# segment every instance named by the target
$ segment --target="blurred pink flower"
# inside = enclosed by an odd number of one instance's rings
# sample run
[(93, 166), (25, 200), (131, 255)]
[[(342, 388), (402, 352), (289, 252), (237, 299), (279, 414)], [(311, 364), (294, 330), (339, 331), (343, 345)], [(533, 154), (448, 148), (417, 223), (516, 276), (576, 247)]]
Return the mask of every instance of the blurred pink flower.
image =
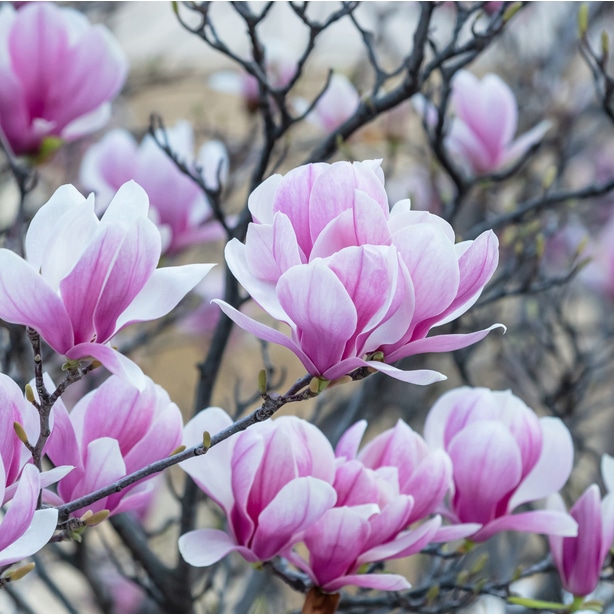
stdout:
[[(308, 122), (326, 132), (333, 132), (354, 114), (360, 103), (360, 95), (350, 81), (343, 74), (335, 73), (331, 78), (327, 88), (316, 104), (314, 108), (306, 117)], [(293, 101), (296, 112), (300, 114), (306, 111), (309, 103), (305, 100), (300, 98)]]
[[(58, 513), (56, 509), (45, 509), (37, 510), (38, 498), (41, 487), (39, 470), (33, 465), (29, 464), (24, 467), (11, 499), (10, 505), (0, 522), (0, 567), (14, 563), (35, 553), (47, 543), (54, 533), (57, 523)], [(0, 462), (0, 507), (7, 503), (6, 489), (7, 483), (4, 462)]]
[[(97, 213), (101, 213), (108, 205), (116, 191), (127, 181), (134, 180), (148, 193), (153, 220), (160, 228), (164, 241), (163, 252), (172, 255), (189, 246), (224, 237), (223, 228), (215, 219), (207, 199), (197, 184), (179, 170), (175, 164), (156, 143), (151, 135), (146, 135), (139, 146), (128, 131), (119, 129), (108, 132), (101, 141), (89, 148), (83, 159), (80, 174), (80, 181), (87, 189), (96, 191)], [(201, 147), (197, 160), (193, 164), (194, 148), (193, 128), (187, 121), (181, 121), (174, 127), (166, 130), (168, 144), (181, 160), (195, 170), (197, 166), (202, 169), (203, 177), (208, 188), (215, 189), (219, 188), (218, 169), (222, 183), (226, 180), (228, 173), (228, 156), (224, 145), (218, 141), (210, 141)]]
[[(297, 62), (291, 49), (284, 42), (271, 40), (267, 42), (264, 52), (265, 56), (265, 75), (270, 86), (275, 89), (286, 86), (295, 75), (297, 68)], [(214, 72), (208, 80), (208, 84), (212, 89), (222, 92), (242, 96), (248, 111), (253, 112), (259, 107), (259, 87), (258, 80), (247, 72), (225, 71)]]
[(283, 176), (273, 175), (250, 195), (249, 206), (254, 221), (249, 225), (245, 245), (235, 239), (227, 245), (225, 255), (229, 268), (252, 297), (269, 315), (290, 325), (291, 338), (244, 315), (222, 301), (216, 301), (225, 313), (244, 329), (264, 339), (283, 345), (295, 353), (310, 374), (332, 380), (366, 366), (411, 383), (426, 384), (446, 378), (440, 373), (427, 370), (404, 372), (388, 364), (417, 353), (449, 351), (470, 345), (485, 337), (491, 328), (467, 334), (427, 336), (431, 329), (457, 318), (475, 302), (498, 264), (498, 241), (493, 232), (485, 232), (475, 240), (455, 244), (454, 231), (445, 220), (427, 212), (411, 211), (409, 200), (397, 202), (390, 213), (380, 161), (305, 165)]
[[(62, 464), (74, 465), (75, 469), (57, 484), (59, 503), (66, 503), (86, 495), (154, 462), (167, 456), (180, 445), (183, 424), (180, 411), (162, 388), (147, 378), (145, 389), (141, 391), (113, 375), (99, 387), (82, 398), (69, 414), (61, 400), (57, 401), (52, 410), (53, 427), (44, 451), (55, 465)], [(150, 499), (153, 482), (149, 478), (91, 504), (81, 511), (90, 509), (94, 512), (105, 509), (114, 514), (130, 510), (137, 510)]]
[(112, 372), (132, 380), (138, 386), (144, 386), (144, 377), (137, 365), (106, 344), (120, 330), (132, 323), (156, 319), (168, 313), (215, 265), (196, 264), (156, 269), (160, 257), (161, 241), (159, 231), (147, 217), (148, 203), (147, 195), (135, 182), (129, 182), (121, 187), (100, 221), (94, 213), (94, 199), (91, 195), (87, 200), (71, 185), (62, 186), (34, 216), (25, 239), (26, 261), (7, 249), (0, 249), (0, 318), (13, 323), (29, 326), (36, 330), (55, 351), (73, 361), (90, 357), (99, 361)]
[[(451, 104), (454, 114), (449, 126), (445, 141), (446, 147), (451, 155), (472, 175), (480, 175), (497, 171), (521, 158), (530, 148), (541, 140), (552, 124), (546, 119), (530, 130), (514, 140), (518, 124), (518, 108), (513, 92), (501, 78), (494, 74), (488, 74), (480, 80), (468, 71), (459, 70), (452, 81), (452, 93)], [(437, 110), (422, 98), (416, 97), (413, 102), (431, 126), (437, 122)]]
[[(568, 512), (578, 522), (578, 533), (576, 537), (549, 536), (551, 552), (564, 589), (576, 596), (585, 596), (592, 592), (598, 585), (602, 568), (614, 538), (614, 493), (608, 494), (602, 502), (598, 486), (594, 483), (582, 495)], [(560, 495), (554, 494), (549, 499), (549, 508), (565, 514), (566, 507)]]
[(580, 271), (579, 279), (584, 283), (595, 291), (611, 299), (614, 299), (614, 216), (613, 215), (604, 226), (596, 239), (587, 244), (587, 247), (583, 255), (592, 258), (587, 266)]
[(463, 387), (448, 392), (437, 401), (428, 414), (425, 425), (425, 440), (431, 446), (445, 449), (451, 458), (453, 467), (453, 486), (448, 505), (442, 512), (454, 523), (480, 523), (483, 527), (470, 537), (474, 541), (484, 541), (497, 532), (512, 530), (563, 536), (575, 536), (577, 530), (575, 521), (568, 515), (557, 511), (539, 510), (514, 514), (514, 509), (522, 504), (544, 498), (559, 490), (570, 476), (573, 460), (573, 444), (568, 430), (559, 419), (548, 417), (539, 419), (523, 402), (508, 391), (492, 391), (488, 389)]
[(123, 53), (107, 29), (101, 25), (91, 26), (86, 17), (77, 11), (46, 2), (28, 4), (17, 11), (6, 2), (0, 9), (0, 126), (15, 154), (38, 154), (45, 140), (50, 137), (70, 141), (102, 127), (110, 116), (110, 101), (122, 87), (127, 71), (127, 64)]
[[(334, 478), (335, 460), (332, 448), (322, 433), (310, 423), (292, 416), (288, 416), (257, 424), (210, 449), (206, 455), (185, 461), (180, 465), (203, 491), (222, 507), (228, 520), (228, 532), (212, 529), (201, 529), (182, 535), (179, 540), (179, 549), (185, 561), (195, 566), (209, 566), (233, 551), (237, 551), (249, 562), (266, 561), (281, 553), (295, 543), (301, 532), (334, 505), (336, 496), (332, 484)], [(234, 422), (223, 410), (213, 407), (202, 411), (185, 426), (183, 442), (189, 447), (201, 441), (205, 430), (214, 434), (230, 426)]]

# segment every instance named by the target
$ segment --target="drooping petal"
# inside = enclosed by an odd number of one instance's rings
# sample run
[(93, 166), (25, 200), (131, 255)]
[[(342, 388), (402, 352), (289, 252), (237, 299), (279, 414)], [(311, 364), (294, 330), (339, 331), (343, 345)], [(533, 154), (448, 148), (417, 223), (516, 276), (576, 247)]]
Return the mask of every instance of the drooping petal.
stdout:
[(186, 562), (195, 567), (203, 567), (211, 565), (219, 561), (231, 552), (237, 551), (249, 562), (256, 562), (258, 559), (251, 552), (248, 548), (237, 545), (229, 535), (222, 531), (211, 529), (200, 529), (185, 534), (180, 537), (178, 543), (180, 553)]
[[(53, 349), (64, 355), (73, 344), (73, 334), (70, 319), (62, 301), (37, 272), (27, 263), (10, 250), (0, 248), (0, 318), (8, 322), (29, 326), (37, 331)], [(42, 310), (41, 305), (46, 306)]]
[(21, 536), (5, 548), (0, 551), (0, 565), (2, 566), (11, 564), (34, 554), (41, 549), (49, 542), (56, 528), (58, 517), (58, 511), (55, 509), (43, 509), (35, 512), (30, 525)]

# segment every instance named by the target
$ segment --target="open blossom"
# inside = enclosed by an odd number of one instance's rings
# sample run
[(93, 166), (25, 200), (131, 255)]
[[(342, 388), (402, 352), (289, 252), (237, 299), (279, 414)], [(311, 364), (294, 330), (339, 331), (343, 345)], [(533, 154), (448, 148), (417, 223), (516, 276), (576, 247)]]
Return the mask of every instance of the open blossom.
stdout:
[(91, 26), (86, 17), (77, 11), (47, 2), (29, 3), (18, 11), (5, 2), (0, 10), (0, 126), (15, 154), (37, 154), (46, 138), (53, 137), (69, 141), (100, 128), (110, 117), (110, 100), (121, 90), (127, 71), (127, 63), (122, 51), (107, 29), (101, 25)]
[[(96, 192), (98, 212), (104, 210), (117, 190), (127, 181), (134, 180), (146, 190), (150, 200), (150, 214), (154, 214), (154, 220), (161, 229), (164, 241), (163, 253), (173, 254), (188, 246), (220, 238), (223, 234), (223, 229), (215, 219), (206, 197), (195, 182), (179, 170), (175, 164), (156, 143), (151, 135), (146, 135), (139, 145), (128, 131), (119, 129), (108, 132), (101, 141), (89, 148), (83, 159), (80, 174), (81, 183), (87, 188)], [(213, 190), (219, 188), (218, 173), (222, 182), (228, 177), (228, 157), (224, 145), (218, 141), (210, 141), (201, 147), (196, 164), (202, 169), (205, 185)], [(191, 167), (194, 154), (194, 139), (192, 127), (188, 122), (183, 121), (165, 131), (169, 146), (184, 163)]]
[(359, 451), (358, 447), (367, 426), (364, 420), (356, 423), (342, 436), (336, 448), (336, 456), (347, 460), (356, 459), (365, 467), (375, 471), (392, 471), (397, 477), (399, 493), (413, 496), (414, 504), (407, 524), (423, 519), (435, 511), (442, 502), (451, 484), (452, 466), (447, 453), (441, 449), (431, 449), (422, 438), (407, 425), (403, 420), (399, 420), (395, 426), (378, 435)]
[[(450, 153), (470, 174), (477, 175), (494, 172), (516, 161), (534, 145), (540, 141), (551, 125), (549, 121), (543, 121), (520, 137), (514, 139), (518, 123), (518, 108), (513, 92), (501, 78), (494, 74), (488, 74), (480, 80), (468, 71), (459, 70), (452, 81), (452, 96), (451, 103), (454, 113), (444, 144)], [(422, 99), (416, 99), (416, 104), (426, 116), (427, 122), (433, 125), (437, 120), (436, 110)]]
[(196, 264), (156, 269), (160, 257), (161, 241), (159, 230), (148, 218), (148, 199), (142, 188), (132, 181), (121, 187), (100, 220), (95, 215), (93, 194), (87, 200), (71, 185), (61, 186), (34, 217), (25, 238), (26, 260), (9, 250), (0, 248), (0, 319), (34, 328), (55, 351), (73, 361), (90, 357), (99, 361), (112, 372), (130, 379), (139, 386), (144, 386), (144, 377), (137, 365), (106, 344), (116, 333), (131, 323), (152, 320), (167, 314), (212, 268), (212, 264)]
[(448, 392), (437, 401), (428, 414), (424, 430), (426, 442), (431, 446), (444, 448), (451, 458), (453, 467), (453, 485), (448, 504), (442, 512), (454, 523), (481, 523), (481, 529), (470, 538), (475, 541), (484, 541), (497, 532), (511, 530), (566, 536), (576, 536), (576, 522), (568, 515), (559, 511), (543, 510), (514, 513), (515, 507), (544, 498), (559, 490), (570, 476), (573, 460), (573, 444), (568, 430), (559, 419), (548, 417), (538, 419), (529, 407), (508, 391), (493, 391), (483, 388), (462, 387)]
[(498, 264), (498, 243), (495, 234), (488, 230), (475, 240), (455, 244), (454, 229), (443, 219), (424, 211), (412, 211), (408, 200), (398, 202), (390, 212), (379, 160), (352, 163), (312, 164), (297, 168), (285, 176), (273, 175), (250, 195), (249, 206), (254, 221), (249, 226), (245, 244), (233, 239), (224, 251), (229, 268), (251, 296), (269, 315), (289, 325), (292, 337), (257, 322), (221, 301), (217, 301), (224, 312), (243, 328), (268, 341), (284, 345), (296, 354), (310, 374), (333, 380), (365, 365), (411, 383), (427, 384), (445, 377), (430, 370), (403, 372), (387, 363), (418, 353), (449, 351), (467, 346), (484, 338), (490, 329), (467, 334), (427, 336), (431, 329), (457, 318), (475, 302)]
[[(53, 428), (44, 450), (55, 465), (62, 464), (74, 465), (74, 470), (58, 482), (57, 493), (61, 503), (69, 502), (110, 484), (122, 477), (169, 455), (180, 443), (183, 424), (180, 411), (162, 388), (148, 378), (143, 391), (112, 375), (99, 387), (82, 398), (69, 414), (61, 400), (57, 401), (52, 410)], [(83, 511), (90, 509), (95, 512), (105, 508), (114, 514), (138, 508), (149, 500), (153, 484), (151, 480), (139, 482), (115, 494), (110, 495), (87, 506)]]
[[(212, 529), (199, 529), (180, 536), (179, 549), (185, 561), (195, 566), (209, 566), (233, 551), (237, 551), (249, 562), (266, 561), (288, 549), (300, 538), (300, 533), (334, 505), (336, 497), (332, 484), (334, 478), (335, 462), (333, 450), (324, 435), (313, 425), (295, 417), (289, 416), (258, 424), (210, 449), (205, 456), (184, 461), (181, 466), (204, 492), (223, 508), (228, 522), (228, 532)], [(214, 434), (230, 426), (234, 421), (220, 408), (209, 408), (202, 411), (185, 426), (184, 443), (190, 446), (202, 441), (204, 430)]]
[[(39, 470), (33, 465), (29, 464), (24, 467), (13, 494), (8, 510), (0, 520), (0, 567), (14, 563), (35, 553), (47, 543), (54, 533), (57, 523), (58, 513), (56, 509), (45, 509), (37, 510), (38, 499), (41, 486)], [(7, 484), (4, 463), (0, 461), (0, 507), (7, 502), (6, 489)]]
[[(327, 592), (337, 592), (342, 586), (350, 585), (387, 590), (404, 590), (410, 586), (404, 577), (394, 574), (370, 574), (360, 573), (363, 564), (384, 560), (405, 557), (420, 551), (423, 547), (436, 538), (442, 519), (437, 517), (411, 530), (407, 530), (410, 525), (427, 517), (441, 502), (449, 487), (452, 468), (446, 453), (441, 450), (430, 451), (422, 439), (402, 421), (370, 442), (358, 453), (358, 447), (367, 424), (361, 420), (345, 432), (336, 448), (337, 464), (334, 485), (337, 495), (335, 507), (327, 512), (312, 526), (306, 529), (302, 540), (310, 556), (304, 558), (296, 552), (289, 552), (285, 555), (298, 567), (306, 572), (317, 586)], [(467, 531), (461, 530), (460, 536), (464, 536)]]

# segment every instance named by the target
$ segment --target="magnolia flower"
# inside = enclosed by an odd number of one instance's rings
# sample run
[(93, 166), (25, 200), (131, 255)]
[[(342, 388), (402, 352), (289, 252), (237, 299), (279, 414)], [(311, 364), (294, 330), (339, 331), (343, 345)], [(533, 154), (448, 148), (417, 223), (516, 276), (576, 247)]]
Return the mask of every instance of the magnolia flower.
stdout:
[(52, 138), (70, 141), (102, 127), (110, 116), (110, 101), (122, 87), (127, 71), (127, 64), (123, 53), (107, 29), (101, 25), (91, 26), (86, 17), (77, 11), (45, 2), (30, 3), (17, 11), (7, 2), (0, 9), (0, 126), (15, 154), (38, 154), (46, 139)]
[[(38, 498), (41, 487), (39, 470), (33, 465), (29, 464), (24, 467), (11, 500), (8, 510), (0, 521), (0, 567), (14, 563), (35, 553), (47, 543), (54, 533), (57, 523), (58, 513), (56, 509), (45, 509), (37, 510)], [(7, 503), (7, 483), (4, 462), (0, 462), (0, 507)]]
[[(336, 497), (332, 484), (334, 477), (335, 458), (329, 442), (317, 428), (304, 420), (289, 416), (258, 424), (210, 449), (205, 456), (184, 461), (180, 465), (206, 494), (222, 507), (228, 520), (228, 532), (212, 529), (201, 529), (184, 534), (179, 540), (179, 549), (185, 561), (195, 566), (209, 566), (233, 551), (237, 551), (249, 562), (266, 561), (288, 549), (300, 538), (300, 533), (334, 505)], [(234, 421), (220, 408), (209, 408), (202, 411), (185, 426), (184, 442), (188, 447), (202, 441), (204, 431), (216, 433), (232, 425)]]
[(391, 591), (405, 590), (411, 586), (403, 576), (391, 574), (358, 573), (362, 566), (373, 562), (405, 557), (418, 552), (428, 544), (435, 535), (441, 521), (439, 516), (410, 531), (400, 531), (407, 523), (407, 509), (411, 507), (411, 497), (398, 497), (382, 509), (376, 504), (357, 506), (344, 506), (331, 509), (305, 531), (302, 539), (309, 554), (309, 562), (294, 552), (286, 553), (287, 558), (296, 566), (306, 572), (316, 586), (325, 592), (332, 593), (347, 585)]
[[(223, 230), (215, 218), (205, 195), (195, 182), (179, 170), (175, 164), (156, 143), (151, 135), (146, 135), (139, 146), (129, 131), (117, 129), (110, 132), (97, 144), (89, 148), (83, 159), (80, 174), (80, 182), (87, 188), (95, 191), (99, 212), (105, 209), (117, 190), (126, 182), (132, 179), (144, 188), (150, 199), (150, 212), (166, 240), (163, 249), (163, 253), (174, 254), (188, 246), (223, 237)], [(222, 182), (226, 180), (228, 173), (228, 156), (224, 145), (218, 141), (210, 141), (201, 147), (196, 164), (202, 169), (205, 185), (213, 190), (219, 188), (218, 171)], [(189, 122), (183, 121), (166, 131), (166, 137), (171, 148), (185, 164), (192, 165), (194, 146), (193, 130)]]
[(138, 386), (144, 386), (144, 377), (139, 367), (106, 344), (117, 332), (132, 323), (156, 319), (168, 313), (212, 268), (212, 264), (195, 264), (157, 269), (161, 247), (160, 233), (147, 216), (149, 200), (142, 188), (132, 181), (121, 187), (100, 220), (95, 216), (93, 195), (86, 199), (71, 185), (62, 186), (34, 216), (25, 238), (26, 260), (9, 250), (0, 248), (0, 319), (34, 328), (55, 351), (71, 360), (95, 358), (112, 372), (130, 379)]
[(249, 225), (245, 245), (235, 239), (226, 246), (225, 257), (230, 269), (252, 297), (269, 315), (289, 325), (292, 337), (257, 322), (222, 301), (216, 301), (225, 313), (243, 328), (268, 341), (284, 345), (296, 354), (310, 374), (333, 380), (361, 367), (370, 367), (411, 383), (426, 384), (446, 378), (440, 373), (428, 370), (403, 372), (387, 364), (417, 353), (448, 351), (465, 347), (482, 339), (490, 329), (462, 335), (427, 335), (433, 328), (457, 318), (475, 302), (498, 264), (498, 242), (493, 232), (485, 232), (475, 240), (455, 244), (454, 230), (444, 219), (426, 212), (411, 210), (409, 201), (399, 201), (390, 213), (379, 160), (356, 163), (315, 164), (299, 167), (285, 176), (273, 175), (250, 195), (249, 207), (255, 221)]
[[(284, 87), (291, 81), (296, 72), (297, 62), (288, 46), (280, 41), (268, 41), (264, 50), (265, 76), (269, 85), (274, 89)], [(212, 74), (208, 81), (208, 85), (213, 89), (222, 92), (239, 95), (243, 98), (248, 111), (253, 112), (259, 107), (259, 84), (257, 79), (247, 72), (239, 73), (235, 71), (220, 71)]]
[[(481, 81), (468, 71), (460, 70), (456, 74), (452, 83), (452, 94), (451, 103), (454, 113), (445, 141), (445, 145), (450, 154), (472, 175), (480, 175), (497, 171), (521, 158), (531, 147), (540, 141), (551, 125), (550, 121), (544, 121), (514, 140), (518, 122), (518, 108), (513, 92), (501, 78), (494, 74), (487, 74)], [(434, 125), (437, 121), (437, 113), (434, 107), (421, 98), (415, 98), (414, 103), (426, 118), (427, 123)]]
[[(602, 499), (597, 484), (592, 484), (568, 511), (578, 524), (578, 533), (576, 537), (549, 536), (550, 545), (552, 556), (562, 582), (563, 588), (575, 596), (585, 596), (594, 591), (599, 582), (601, 570), (614, 538), (614, 493), (611, 492)], [(560, 495), (554, 494), (549, 499), (549, 508), (565, 512), (566, 507)], [(613, 459), (605, 454), (602, 460), (602, 472), (608, 488), (611, 475), (607, 476)]]
[[(69, 414), (61, 400), (57, 401), (52, 409), (53, 427), (44, 450), (54, 464), (69, 464), (75, 467), (71, 473), (58, 482), (57, 491), (60, 503), (66, 503), (86, 495), (169, 455), (180, 443), (183, 423), (180, 411), (163, 389), (148, 378), (144, 390), (140, 391), (121, 379), (112, 376), (99, 387), (82, 398)], [(139, 482), (117, 493), (103, 498), (86, 507), (94, 512), (105, 509), (114, 514), (139, 508), (149, 500), (153, 482)]]
[[(307, 121), (326, 132), (333, 132), (355, 113), (360, 103), (360, 95), (350, 81), (343, 74), (335, 73), (331, 78), (326, 90), (317, 102), (313, 109), (307, 116)], [(294, 104), (295, 110), (299, 113), (304, 113), (308, 107), (308, 102), (303, 99), (295, 99)]]
[(483, 388), (462, 387), (444, 394), (434, 405), (427, 416), (424, 432), (426, 442), (431, 446), (445, 449), (451, 458), (453, 467), (453, 487), (448, 504), (442, 512), (454, 523), (481, 523), (481, 529), (470, 538), (474, 541), (484, 541), (497, 532), (511, 530), (562, 536), (576, 536), (577, 523), (568, 515), (559, 511), (539, 510), (513, 514), (514, 510), (522, 504), (544, 498), (559, 490), (570, 476), (573, 460), (573, 444), (569, 432), (561, 420), (549, 417), (539, 419), (523, 402), (508, 391), (493, 391)]
[(427, 446), (426, 442), (403, 421), (399, 420), (396, 426), (381, 433), (358, 451), (359, 444), (367, 427), (367, 422), (363, 420), (353, 425), (340, 439), (336, 449), (336, 456), (347, 460), (356, 459), (365, 467), (374, 471), (392, 471), (396, 476), (399, 493), (413, 496), (414, 504), (407, 525), (424, 518), (435, 511), (442, 502), (451, 484), (452, 466), (448, 455), (441, 449), (432, 449)]

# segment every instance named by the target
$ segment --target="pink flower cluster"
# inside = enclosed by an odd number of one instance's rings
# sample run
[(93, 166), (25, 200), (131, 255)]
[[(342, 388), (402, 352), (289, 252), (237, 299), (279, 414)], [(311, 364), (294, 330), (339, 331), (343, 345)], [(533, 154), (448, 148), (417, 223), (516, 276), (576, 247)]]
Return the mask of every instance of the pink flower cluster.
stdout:
[(110, 116), (110, 101), (122, 87), (127, 71), (127, 64), (123, 53), (106, 28), (100, 25), (91, 26), (85, 16), (77, 11), (46, 2), (32, 2), (17, 11), (7, 2), (0, 9), (0, 127), (15, 155), (38, 154), (46, 139), (53, 138), (70, 141), (102, 127)]
[[(400, 575), (363, 573), (365, 564), (408, 556), (422, 550), (429, 542), (444, 542), (466, 537), (480, 542), (503, 530), (538, 532), (571, 540), (577, 533), (577, 521), (564, 511), (552, 510), (512, 513), (518, 505), (540, 499), (559, 489), (570, 475), (573, 450), (570, 435), (559, 419), (539, 418), (512, 393), (462, 387), (445, 394), (433, 407), (427, 419), (424, 440), (402, 421), (358, 450), (367, 423), (359, 421), (344, 434), (334, 452), (318, 428), (298, 418), (286, 417), (254, 426), (211, 449), (205, 456), (181, 463), (200, 488), (224, 509), (229, 530), (200, 529), (181, 536), (178, 546), (186, 561), (199, 567), (213, 564), (234, 550), (251, 562), (269, 560), (280, 554), (309, 576), (314, 585), (331, 594), (347, 584), (382, 590), (404, 590), (411, 585)], [(216, 432), (231, 426), (232, 420), (219, 408), (208, 408), (195, 417), (184, 429), (184, 443), (189, 446), (202, 439), (203, 431)], [(442, 520), (439, 511), (451, 524), (442, 528)]]
[(268, 341), (284, 345), (296, 354), (310, 374), (334, 381), (360, 367), (370, 367), (407, 382), (426, 384), (445, 378), (441, 373), (427, 370), (404, 372), (389, 364), (404, 357), (426, 352), (442, 352), (463, 348), (484, 338), (491, 328), (467, 334), (426, 336), (434, 329), (458, 317), (473, 305), (498, 264), (498, 240), (492, 231), (485, 232), (474, 241), (455, 242), (455, 232), (445, 220), (427, 212), (411, 210), (409, 200), (398, 201), (390, 211), (379, 161), (308, 164), (286, 174), (271, 176), (250, 195), (249, 207), (253, 217), (244, 244), (235, 239), (227, 245), (225, 255), (229, 268), (251, 296), (268, 314), (290, 326), (291, 338), (248, 317), (222, 301), (217, 301), (224, 312), (243, 328)]

